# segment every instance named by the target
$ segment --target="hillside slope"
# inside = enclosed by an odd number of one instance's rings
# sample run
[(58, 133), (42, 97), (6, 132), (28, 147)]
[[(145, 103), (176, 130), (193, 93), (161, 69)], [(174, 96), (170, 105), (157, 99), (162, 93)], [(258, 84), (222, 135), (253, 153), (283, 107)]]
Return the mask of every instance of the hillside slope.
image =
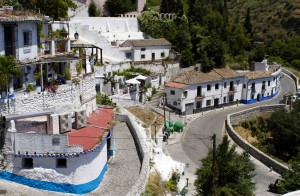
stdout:
[(242, 23), (245, 19), (246, 14), (248, 7), (250, 10), (251, 21), (253, 28), (255, 41), (262, 42), (266, 39), (271, 38), (283, 39), (289, 37), (296, 34), (300, 35), (300, 0), (227, 0), (231, 20), (237, 23)]

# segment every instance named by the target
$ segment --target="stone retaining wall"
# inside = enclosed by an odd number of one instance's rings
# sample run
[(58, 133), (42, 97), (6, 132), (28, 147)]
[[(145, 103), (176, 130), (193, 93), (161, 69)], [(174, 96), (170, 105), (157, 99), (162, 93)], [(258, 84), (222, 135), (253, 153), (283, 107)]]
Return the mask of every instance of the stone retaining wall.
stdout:
[(149, 166), (150, 160), (150, 159), (148, 147), (146, 143), (146, 139), (145, 134), (142, 133), (139, 127), (135, 124), (134, 119), (134, 117), (129, 114), (125, 109), (121, 108), (120, 109), (122, 114), (117, 114), (116, 116), (116, 120), (124, 122), (126, 122), (128, 126), (134, 140), (135, 144), (141, 164), (141, 167), (139, 177), (134, 185), (131, 189), (127, 194), (128, 196), (137, 195), (141, 195), (145, 190), (146, 185), (148, 181), (150, 165)]
[(17, 97), (14, 102), (11, 101), (10, 107), (10, 111), (8, 112), (7, 104), (2, 104), (3, 111), (2, 113), (3, 115), (10, 114), (21, 114), (28, 113), (37, 112), (45, 110), (51, 110), (61, 112), (79, 109), (86, 108), (87, 110), (87, 114), (91, 113), (92, 109), (95, 109), (96, 101), (95, 81), (93, 75), (87, 76), (81, 80), (79, 85), (74, 86), (63, 85), (59, 86), (59, 87), (55, 93), (45, 91), (44, 94), (40, 93), (32, 94), (26, 97), (25, 96)]
[(235, 131), (232, 125), (236, 125), (244, 119), (249, 117), (253, 117), (263, 113), (270, 113), (284, 107), (284, 105), (269, 105), (267, 106), (260, 106), (245, 110), (231, 114), (230, 113), (227, 117), (226, 124), (226, 129), (231, 138), (241, 147), (250, 154), (268, 167), (272, 167), (274, 171), (275, 171), (281, 174), (287, 171), (288, 167), (284, 165), (273, 159), (253, 146), (244, 139), (237, 133)]

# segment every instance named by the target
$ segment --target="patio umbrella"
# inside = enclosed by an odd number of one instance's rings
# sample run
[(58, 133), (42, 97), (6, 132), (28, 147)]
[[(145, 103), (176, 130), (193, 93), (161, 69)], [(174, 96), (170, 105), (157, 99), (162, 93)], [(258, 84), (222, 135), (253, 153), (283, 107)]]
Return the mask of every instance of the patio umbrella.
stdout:
[(137, 75), (139, 76), (135, 77), (135, 79), (146, 80), (147, 78), (148, 77), (141, 75)]
[(140, 82), (135, 78), (134, 78), (124, 81), (128, 84), (140, 84)]

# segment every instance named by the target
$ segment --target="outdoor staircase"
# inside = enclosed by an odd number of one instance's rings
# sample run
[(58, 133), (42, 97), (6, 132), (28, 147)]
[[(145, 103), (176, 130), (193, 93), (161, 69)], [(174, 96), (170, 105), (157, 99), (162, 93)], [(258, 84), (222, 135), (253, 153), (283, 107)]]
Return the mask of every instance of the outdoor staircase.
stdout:
[(153, 107), (158, 107), (160, 104), (160, 102), (162, 98), (164, 91), (164, 86), (162, 86), (156, 91), (158, 92), (154, 95), (152, 97), (151, 101), (150, 101), (147, 103)]

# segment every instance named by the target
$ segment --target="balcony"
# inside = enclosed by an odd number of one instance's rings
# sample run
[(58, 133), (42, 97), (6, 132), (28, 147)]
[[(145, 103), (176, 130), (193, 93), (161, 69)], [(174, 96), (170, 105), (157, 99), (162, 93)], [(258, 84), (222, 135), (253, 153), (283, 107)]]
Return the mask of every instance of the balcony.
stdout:
[(205, 94), (203, 93), (199, 94), (197, 94), (195, 98), (196, 102), (198, 100), (203, 100), (205, 98)]
[(228, 93), (229, 94), (233, 94), (237, 92), (236, 87), (230, 87)]

